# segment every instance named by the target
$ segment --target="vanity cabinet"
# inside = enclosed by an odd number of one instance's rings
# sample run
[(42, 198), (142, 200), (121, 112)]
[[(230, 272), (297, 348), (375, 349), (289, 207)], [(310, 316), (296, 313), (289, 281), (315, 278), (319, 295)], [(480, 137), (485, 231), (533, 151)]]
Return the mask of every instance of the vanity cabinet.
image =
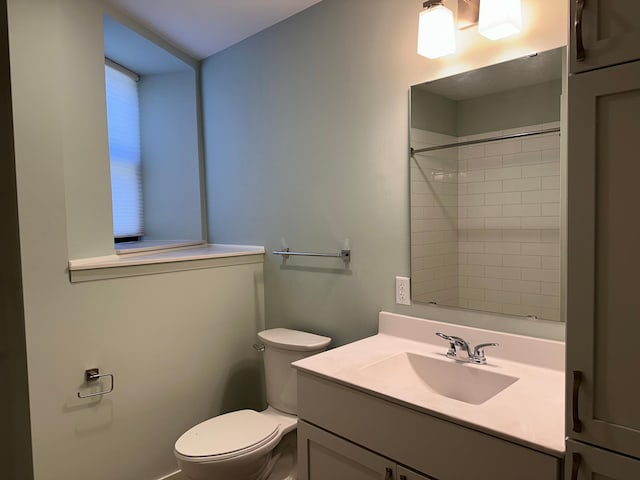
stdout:
[(640, 336), (640, 294), (638, 290), (638, 275), (640, 271), (640, 184), (640, 162), (638, 158), (638, 141), (640, 137), (640, 61), (598, 70), (569, 77), (569, 107), (568, 130), (569, 159), (568, 170), (568, 278), (567, 301), (567, 434), (573, 439), (640, 458), (640, 384), (637, 380), (637, 368), (640, 363), (638, 340)]
[(500, 480), (557, 480), (561, 478), (562, 460), (556, 456), (521, 445), (412, 409), (410, 405), (402, 405), (374, 395), (306, 372), (298, 371), (298, 413), (299, 417), (298, 446), (300, 480), (359, 479), (398, 480), (457, 480), (465, 478)]
[(567, 456), (565, 478), (568, 480), (638, 480), (640, 477), (640, 460), (617, 454), (569, 440), (567, 443)]
[(298, 425), (299, 459), (300, 470), (299, 475), (299, 480), (333, 480), (338, 479), (361, 480), (434, 480), (433, 477), (422, 475), (403, 467), (388, 459), (305, 422), (301, 421)]
[[(623, 63), (640, 59), (640, 2), (636, 0), (570, 0), (571, 15), (570, 72), (577, 73)], [(582, 51), (584, 59), (578, 62), (578, 57)], [(580, 35), (582, 40), (582, 49), (580, 45)]]

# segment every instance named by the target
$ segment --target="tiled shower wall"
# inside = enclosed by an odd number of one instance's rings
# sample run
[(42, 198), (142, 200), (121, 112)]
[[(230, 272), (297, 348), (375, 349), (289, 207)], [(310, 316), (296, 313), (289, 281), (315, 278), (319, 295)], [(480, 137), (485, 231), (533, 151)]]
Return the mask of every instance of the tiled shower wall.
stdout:
[[(556, 133), (449, 149), (418, 155), (412, 162), (412, 243), (412, 286), (416, 301), (431, 301), (508, 314), (531, 315), (553, 320), (560, 320), (560, 136)], [(433, 145), (556, 127), (558, 122), (461, 138), (452, 137), (412, 129), (412, 145), (418, 149), (429, 143)], [(433, 248), (424, 240), (447, 239)], [(433, 209), (413, 201), (434, 203)], [(453, 257), (455, 254), (457, 275), (450, 275), (454, 268)], [(425, 191), (427, 196), (423, 200), (418, 192)], [(457, 226), (457, 233), (445, 227)], [(455, 201), (448, 196), (457, 191)], [(457, 168), (453, 168), (453, 158), (457, 159)], [(455, 215), (451, 210), (455, 203), (457, 207)], [(439, 196), (441, 190), (448, 192)]]

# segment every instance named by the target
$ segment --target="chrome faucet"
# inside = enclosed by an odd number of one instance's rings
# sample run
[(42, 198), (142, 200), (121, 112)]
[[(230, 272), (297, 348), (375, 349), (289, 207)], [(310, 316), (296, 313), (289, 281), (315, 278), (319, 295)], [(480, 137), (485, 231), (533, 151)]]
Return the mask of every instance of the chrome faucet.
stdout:
[[(484, 352), (484, 348), (492, 346), (499, 346), (499, 343), (483, 343), (475, 346), (472, 352), (468, 342), (461, 338), (456, 336), (451, 336), (439, 332), (435, 334), (449, 342), (449, 349), (446, 354), (447, 357), (458, 361), (468, 362), (478, 364), (486, 364), (486, 358)], [(458, 348), (466, 353), (466, 357), (458, 357)]]

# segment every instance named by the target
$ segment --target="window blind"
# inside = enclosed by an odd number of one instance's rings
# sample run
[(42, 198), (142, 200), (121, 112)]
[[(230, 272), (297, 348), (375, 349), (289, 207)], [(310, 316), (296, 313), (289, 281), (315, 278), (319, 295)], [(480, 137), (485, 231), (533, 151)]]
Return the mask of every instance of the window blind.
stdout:
[(137, 81), (119, 68), (115, 68), (106, 63), (105, 67), (108, 131), (111, 175), (114, 235), (116, 239), (126, 237), (137, 237), (143, 235), (143, 212), (142, 167), (140, 147), (140, 119)]

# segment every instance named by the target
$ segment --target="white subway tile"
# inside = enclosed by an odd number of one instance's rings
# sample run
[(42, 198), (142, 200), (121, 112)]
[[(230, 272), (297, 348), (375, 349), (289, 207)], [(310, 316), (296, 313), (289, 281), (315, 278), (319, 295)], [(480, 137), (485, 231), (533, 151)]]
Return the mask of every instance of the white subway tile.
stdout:
[(541, 230), (532, 229), (526, 229), (524, 230), (505, 230), (503, 233), (503, 240), (513, 242), (539, 242), (541, 237)]
[(467, 184), (467, 190), (469, 194), (476, 194), (493, 193), (502, 192), (502, 181), (492, 181), (490, 182), (471, 183)]
[(558, 149), (560, 144), (560, 136), (557, 134), (547, 134), (549, 135), (544, 135), (526, 138), (522, 140), (522, 152), (538, 151), (552, 149)]
[(560, 308), (560, 298), (556, 296), (544, 295), (526, 294), (522, 294), (522, 305), (529, 305), (537, 307), (552, 308)]
[(503, 215), (511, 217), (517, 217), (540, 216), (541, 214), (541, 209), (540, 205), (534, 205), (505, 205), (503, 208)]
[(525, 255), (552, 256), (551, 257), (560, 255), (560, 249), (559, 245), (550, 243), (522, 243), (522, 254)]
[(484, 300), (484, 296), (485, 290), (483, 289), (471, 288), (465, 287), (460, 289), (460, 293), (461, 297), (468, 299), (480, 300)]
[(518, 204), (522, 202), (522, 192), (509, 192), (507, 193), (500, 193), (486, 194), (484, 198), (487, 205), (499, 205)]
[(536, 268), (541, 268), (541, 260), (540, 256), (524, 255), (503, 255), (503, 266), (508, 267)]
[(485, 267), (481, 265), (460, 265), (458, 270), (460, 275), (471, 276), (481, 277), (485, 276)]
[(560, 268), (560, 257), (558, 256), (543, 256), (541, 260), (542, 262), (542, 268), (545, 269), (552, 269), (559, 270)]
[(543, 177), (560, 176), (560, 167), (559, 163), (544, 163), (546, 164), (524, 166), (522, 169), (523, 177)]
[(537, 164), (541, 162), (541, 152), (527, 152), (525, 153), (519, 153), (508, 155), (504, 155), (502, 162), (503, 166), (513, 166), (531, 164)]
[(485, 242), (484, 245), (485, 253), (496, 254), (504, 254), (519, 255), (521, 252), (521, 244), (513, 242)]
[(561, 186), (561, 177), (558, 175), (559, 176), (543, 177), (541, 181), (541, 186), (542, 190), (558, 189), (559, 190)]
[(541, 188), (541, 183), (540, 178), (528, 178), (524, 179), (506, 180), (502, 181), (503, 192), (512, 192), (516, 191), (520, 192), (527, 191), (539, 191)]
[(458, 175), (459, 182), (461, 183), (484, 182), (485, 178), (485, 170), (478, 170), (476, 171), (468, 171), (460, 172)]
[(559, 282), (560, 278), (560, 273), (556, 270), (534, 269), (522, 269), (522, 280), (528, 280), (546, 282)]
[(487, 217), (498, 217), (502, 215), (502, 206), (481, 206), (477, 207), (468, 207), (468, 216), (472, 218)]
[(468, 254), (468, 263), (471, 265), (499, 266), (502, 265), (502, 256), (495, 254)]
[(505, 304), (521, 304), (521, 294), (518, 292), (505, 291), (493, 290), (487, 290), (485, 293), (486, 300), (491, 302)]
[(541, 292), (543, 295), (558, 296), (561, 294), (560, 283), (541, 282)]
[(543, 150), (540, 153), (540, 160), (543, 162), (559, 162), (561, 157), (560, 149), (558, 148), (553, 148), (555, 149)]
[(555, 216), (559, 217), (561, 214), (561, 208), (559, 203), (550, 203), (546, 204), (542, 204), (542, 207), (541, 212), (542, 216)]
[(485, 218), (464, 218), (458, 219), (458, 228), (463, 230), (484, 229), (485, 227)]
[(520, 280), (521, 276), (522, 269), (513, 267), (498, 267), (486, 266), (485, 269), (485, 276), (492, 278), (509, 279), (507, 280), (516, 279)]
[(560, 321), (561, 321), (561, 313), (559, 308), (541, 308), (540, 311), (539, 317), (547, 320)]
[(525, 228), (537, 229), (552, 228), (559, 228), (560, 224), (560, 217), (548, 216), (550, 217), (522, 217), (522, 227)]
[(484, 243), (480, 242), (461, 242), (457, 245), (459, 245), (459, 253), (484, 253)]
[(503, 167), (499, 168), (495, 168), (484, 171), (485, 176), (487, 180), (493, 180), (516, 179), (521, 178), (523, 173), (521, 167)]
[(469, 309), (479, 310), (493, 312), (502, 312), (503, 306), (499, 304), (491, 302), (476, 300), (469, 300), (467, 305)]
[(485, 156), (485, 145), (473, 145), (469, 146), (459, 147), (459, 159), (464, 160), (483, 157)]
[(522, 140), (518, 139), (519, 140), (507, 140), (494, 142), (486, 144), (485, 149), (485, 155), (489, 156), (508, 155), (520, 153), (522, 150)]
[(522, 193), (522, 203), (528, 203), (532, 204), (537, 203), (556, 203), (560, 202), (560, 190), (546, 190), (542, 191), (528, 191)]
[(469, 159), (467, 165), (467, 170), (480, 170), (496, 168), (502, 166), (502, 156), (495, 156), (488, 156), (479, 158)]
[(485, 196), (482, 194), (477, 194), (473, 195), (469, 194), (470, 195), (461, 195), (459, 198), (459, 206), (477, 206), (484, 205), (485, 200)]
[(474, 288), (480, 288), (496, 290), (502, 290), (502, 280), (493, 278), (481, 277), (464, 277), (467, 278), (467, 286)]
[(535, 281), (509, 280), (504, 280), (502, 289), (506, 291), (514, 291), (522, 293), (539, 294), (541, 293), (541, 282)]
[(497, 217), (493, 218), (485, 218), (485, 227), (489, 229), (519, 229), (521, 226), (521, 218), (517, 217)]
[(512, 305), (506, 304), (508, 305), (504, 305), (503, 313), (513, 315), (525, 316), (534, 314), (538, 314), (538, 311), (534, 311), (533, 307), (525, 305)]

